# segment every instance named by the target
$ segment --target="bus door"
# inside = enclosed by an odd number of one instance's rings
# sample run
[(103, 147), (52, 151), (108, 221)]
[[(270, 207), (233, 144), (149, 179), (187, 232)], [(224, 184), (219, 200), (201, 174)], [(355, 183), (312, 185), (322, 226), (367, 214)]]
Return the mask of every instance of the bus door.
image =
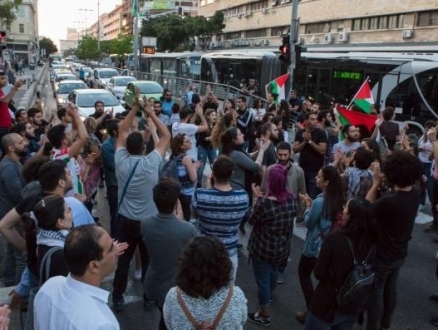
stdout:
[(318, 102), (322, 104), (327, 104), (329, 99), (331, 98), (330, 92), (331, 72), (331, 68), (326, 68), (310, 67), (307, 69), (306, 86), (306, 95), (303, 95), (307, 98), (311, 98)]

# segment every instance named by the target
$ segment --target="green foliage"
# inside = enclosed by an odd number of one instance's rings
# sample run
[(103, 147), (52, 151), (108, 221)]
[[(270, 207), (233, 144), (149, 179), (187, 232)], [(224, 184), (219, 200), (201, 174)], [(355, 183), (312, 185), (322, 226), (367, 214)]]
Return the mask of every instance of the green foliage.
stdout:
[(121, 55), (126, 54), (133, 53), (133, 44), (132, 46), (133, 36), (131, 35), (129, 36), (119, 35), (117, 39), (113, 40), (110, 41), (112, 41), (111, 46), (111, 53), (108, 54), (116, 54)]
[(133, 51), (131, 41), (132, 43), (132, 36), (127, 36), (119, 35), (117, 39), (109, 40), (104, 40), (100, 41), (100, 53), (98, 47), (98, 40), (94, 37), (89, 35), (83, 37), (80, 41), (76, 53), (79, 59), (97, 60), (103, 57), (111, 54), (115, 54), (122, 55), (128, 53), (132, 53)]
[(39, 42), (39, 45), (40, 49), (45, 49), (46, 51), (46, 56), (50, 55), (51, 54), (56, 53), (58, 52), (58, 48), (50, 38), (43, 37)]
[(22, 4), (22, 0), (16, 0), (10, 1), (0, 0), (0, 19), (6, 23), (6, 25), (9, 25), (16, 19), (15, 10), (18, 6)]
[(63, 56), (64, 58), (72, 55), (76, 55), (76, 49), (72, 49), (74, 48), (66, 50), (63, 52)]
[(159, 51), (172, 51), (184, 49), (194, 50), (197, 37), (199, 45), (204, 49), (207, 49), (213, 35), (220, 33), (225, 26), (223, 22), (224, 18), (222, 11), (217, 11), (212, 17), (206, 18), (204, 16), (192, 17), (188, 16), (183, 18), (177, 15), (170, 15), (162, 16), (145, 21), (143, 21), (143, 25), (141, 31), (141, 36), (157, 37)]

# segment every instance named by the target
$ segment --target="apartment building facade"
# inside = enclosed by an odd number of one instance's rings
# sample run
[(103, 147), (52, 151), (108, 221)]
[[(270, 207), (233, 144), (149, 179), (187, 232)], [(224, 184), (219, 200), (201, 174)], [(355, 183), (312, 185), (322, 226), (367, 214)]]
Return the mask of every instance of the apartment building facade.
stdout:
[[(361, 46), (370, 50), (374, 47), (379, 50), (383, 43), (395, 48), (420, 51), (434, 49), (438, 50), (438, 9), (436, 0), (409, 0), (388, 2), (384, 0), (370, 0), (365, 3), (360, 0), (303, 0), (299, 2), (297, 15), (299, 19), (298, 37), (297, 42), (305, 45), (309, 48), (344, 48)], [(281, 36), (289, 33), (292, 11), (291, 0), (199, 0), (199, 14), (207, 17), (211, 16), (218, 10), (224, 13), (226, 26), (222, 34), (213, 41), (211, 48), (251, 47), (276, 46), (280, 45), (282, 40)]]

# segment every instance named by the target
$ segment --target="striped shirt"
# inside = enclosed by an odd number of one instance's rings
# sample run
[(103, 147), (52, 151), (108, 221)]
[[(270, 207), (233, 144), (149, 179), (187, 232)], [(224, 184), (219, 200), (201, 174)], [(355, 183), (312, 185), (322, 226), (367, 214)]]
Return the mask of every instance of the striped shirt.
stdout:
[(202, 235), (218, 237), (222, 241), (229, 252), (230, 256), (234, 256), (237, 252), (238, 232), (238, 228), (242, 219), (248, 211), (249, 201), (246, 191), (242, 189), (234, 189), (227, 191), (221, 191), (215, 188), (209, 189), (201, 189), (196, 190), (192, 200), (192, 207), (197, 211), (199, 218), (199, 229)]

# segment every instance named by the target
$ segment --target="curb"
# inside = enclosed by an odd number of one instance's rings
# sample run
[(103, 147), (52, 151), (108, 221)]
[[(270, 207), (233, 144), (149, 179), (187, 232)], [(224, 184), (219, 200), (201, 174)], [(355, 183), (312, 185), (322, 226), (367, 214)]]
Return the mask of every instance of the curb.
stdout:
[(29, 109), (32, 104), (34, 100), (35, 95), (37, 91), (37, 88), (40, 83), (42, 78), (43, 78), (45, 73), (47, 69), (47, 65), (44, 65), (42, 70), (38, 73), (38, 75), (34, 81), (32, 81), (29, 87), (21, 99), (19, 106), (20, 108)]

